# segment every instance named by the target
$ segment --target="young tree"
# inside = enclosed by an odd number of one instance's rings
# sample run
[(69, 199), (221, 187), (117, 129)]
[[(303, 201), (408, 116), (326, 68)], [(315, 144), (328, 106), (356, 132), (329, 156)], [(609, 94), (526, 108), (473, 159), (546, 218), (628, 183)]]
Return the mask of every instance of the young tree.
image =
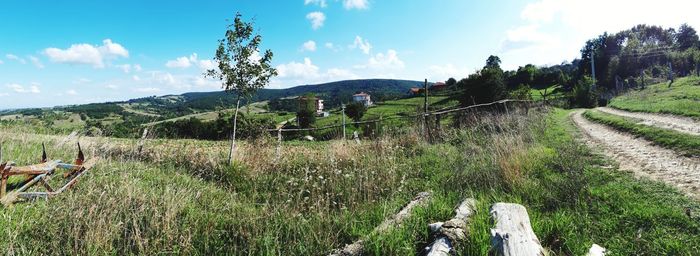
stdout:
[(359, 122), (363, 116), (366, 112), (366, 108), (362, 103), (358, 102), (354, 102), (347, 105), (345, 110), (345, 114), (349, 117), (355, 122)]
[(233, 24), (228, 25), (223, 39), (219, 40), (219, 44), (215, 54), (214, 60), (218, 63), (218, 69), (211, 69), (206, 71), (205, 76), (222, 80), (222, 87), (227, 91), (235, 93), (236, 97), (236, 108), (234, 118), (234, 125), (231, 140), (231, 144), (228, 161), (231, 165), (235, 144), (237, 121), (240, 104), (241, 96), (250, 99), (257, 90), (263, 88), (268, 84), (271, 77), (275, 76), (278, 72), (270, 65), (274, 53), (267, 49), (262, 56), (258, 56), (260, 52), (259, 48), (262, 38), (259, 34), (254, 34), (254, 30), (253, 23), (244, 21), (241, 14), (237, 12)]
[(317, 107), (316, 103), (318, 98), (313, 94), (308, 94), (299, 98), (298, 101), (299, 107), (297, 113), (297, 119), (298, 123), (301, 128), (311, 128), (315, 124)]

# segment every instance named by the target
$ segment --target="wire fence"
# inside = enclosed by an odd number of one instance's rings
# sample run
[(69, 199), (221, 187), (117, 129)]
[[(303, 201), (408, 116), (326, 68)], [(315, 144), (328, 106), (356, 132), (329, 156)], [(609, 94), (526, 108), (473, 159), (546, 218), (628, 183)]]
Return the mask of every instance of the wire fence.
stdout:
[(530, 108), (545, 105), (547, 101), (519, 100), (508, 99), (487, 103), (479, 104), (463, 107), (441, 109), (425, 112), (423, 111), (412, 114), (402, 113), (389, 116), (382, 116), (373, 119), (353, 122), (341, 122), (337, 124), (308, 128), (286, 128), (280, 127), (276, 129), (266, 129), (267, 132), (276, 137), (279, 142), (290, 139), (315, 140), (353, 139), (359, 141), (359, 138), (376, 138), (388, 134), (397, 134), (409, 127), (416, 129), (424, 136), (429, 139), (433, 138), (435, 134), (440, 132), (442, 126), (453, 123), (456, 114), (472, 110), (479, 110), (500, 111), (507, 114), (516, 108), (520, 109), (524, 108), (528, 112)]

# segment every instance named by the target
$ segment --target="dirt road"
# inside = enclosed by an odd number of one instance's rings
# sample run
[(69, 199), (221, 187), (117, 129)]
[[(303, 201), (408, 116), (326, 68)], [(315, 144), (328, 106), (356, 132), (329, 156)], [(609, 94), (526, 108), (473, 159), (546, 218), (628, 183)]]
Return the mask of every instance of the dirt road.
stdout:
[(688, 195), (700, 200), (700, 159), (684, 157), (671, 150), (659, 147), (645, 140), (619, 132), (609, 127), (588, 120), (582, 116), (582, 111), (575, 111), (571, 116), (573, 121), (585, 135), (584, 139), (591, 147), (599, 149), (619, 163), (620, 169), (630, 171), (639, 176), (643, 176), (675, 186)]
[(596, 110), (603, 112), (620, 116), (634, 118), (641, 120), (643, 124), (668, 129), (676, 130), (676, 131), (690, 134), (700, 136), (700, 122), (694, 120), (690, 118), (668, 115), (649, 113), (632, 112), (606, 107), (600, 107)]

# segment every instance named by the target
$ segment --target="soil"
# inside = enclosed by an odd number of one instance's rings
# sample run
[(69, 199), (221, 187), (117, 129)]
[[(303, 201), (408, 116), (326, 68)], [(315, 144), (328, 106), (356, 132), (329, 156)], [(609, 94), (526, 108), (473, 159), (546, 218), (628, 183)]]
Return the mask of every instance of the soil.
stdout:
[(671, 129), (676, 131), (693, 135), (700, 136), (700, 122), (699, 122), (687, 117), (682, 117), (669, 115), (637, 112), (632, 112), (606, 107), (600, 107), (596, 110), (603, 112), (620, 116), (634, 118), (640, 120), (641, 125), (642, 124), (659, 127), (660, 128)]

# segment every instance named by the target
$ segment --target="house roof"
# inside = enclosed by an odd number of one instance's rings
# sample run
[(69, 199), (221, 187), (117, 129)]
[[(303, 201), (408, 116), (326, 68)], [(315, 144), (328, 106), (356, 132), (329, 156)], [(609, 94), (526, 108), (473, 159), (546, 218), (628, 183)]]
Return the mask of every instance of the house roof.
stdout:
[(369, 94), (362, 92), (360, 93), (355, 94), (352, 96), (369, 96)]

